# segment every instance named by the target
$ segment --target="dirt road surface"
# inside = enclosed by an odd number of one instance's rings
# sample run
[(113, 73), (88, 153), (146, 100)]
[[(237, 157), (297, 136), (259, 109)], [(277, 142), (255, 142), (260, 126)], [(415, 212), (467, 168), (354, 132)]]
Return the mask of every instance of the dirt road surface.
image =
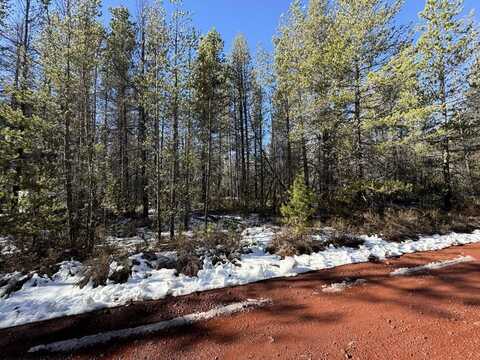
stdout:
[[(383, 359), (480, 359), (480, 244), (434, 252), (413, 254), (384, 262), (352, 265), (307, 274), (293, 278), (272, 280), (245, 286), (132, 305), (64, 319), (58, 319), (0, 331), (0, 356), (16, 359), (176, 359)], [(205, 311), (221, 304), (227, 304), (247, 299), (270, 298), (272, 305), (174, 330), (165, 331), (144, 337), (113, 342), (69, 354), (48, 354), (27, 356), (25, 351), (35, 345), (155, 322), (194, 312)], [(477, 260), (407, 277), (393, 277), (389, 274), (395, 269), (422, 265), (436, 261), (450, 260), (460, 256), (471, 256)], [(347, 281), (351, 283), (358, 279), (365, 279), (340, 292), (324, 292), (326, 286)]]

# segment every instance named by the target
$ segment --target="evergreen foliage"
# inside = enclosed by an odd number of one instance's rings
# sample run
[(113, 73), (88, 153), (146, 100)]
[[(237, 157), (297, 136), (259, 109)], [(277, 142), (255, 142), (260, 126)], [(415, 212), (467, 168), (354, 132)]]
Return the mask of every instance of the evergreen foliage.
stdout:
[(315, 212), (314, 203), (314, 194), (306, 185), (304, 175), (301, 174), (296, 177), (292, 186), (289, 191), (289, 200), (281, 207), (280, 211), (286, 224), (292, 227), (297, 234), (303, 233), (312, 217)]
[(159, 1), (141, 2), (137, 14), (124, 7), (111, 8), (108, 25), (103, 17), (101, 0), (0, 0), (0, 236), (9, 235), (25, 240), (25, 248), (50, 249), (54, 246), (91, 254), (106, 235), (111, 224), (121, 218), (135, 218), (140, 225), (154, 227), (160, 243), (162, 231), (168, 230), (172, 243), (180, 231), (190, 229), (192, 216), (202, 217), (208, 230), (209, 213), (216, 211), (281, 212), (289, 225), (302, 232), (315, 212), (313, 206), (316, 201), (322, 215), (368, 209), (384, 213), (387, 207), (458, 208), (478, 203), (480, 192), (480, 51), (477, 25), (471, 16), (464, 16), (462, 0), (427, 0), (416, 26), (402, 26), (397, 18), (404, 2), (397, 0), (294, 0), (279, 25), (272, 54), (262, 49), (252, 52), (244, 35), (236, 35), (231, 51), (225, 54), (222, 36), (216, 29), (199, 35), (181, 1), (173, 0), (166, 7)]

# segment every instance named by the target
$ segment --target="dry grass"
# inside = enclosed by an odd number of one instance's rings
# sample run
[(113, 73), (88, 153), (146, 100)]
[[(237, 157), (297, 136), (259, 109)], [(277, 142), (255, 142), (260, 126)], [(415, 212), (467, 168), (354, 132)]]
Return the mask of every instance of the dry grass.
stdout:
[[(131, 273), (132, 264), (125, 253), (123, 253), (116, 248), (111, 246), (104, 245), (104, 246), (98, 248), (91, 257), (83, 263), (83, 276), (77, 285), (81, 288), (85, 287), (87, 284), (91, 283), (94, 288), (100, 286), (106, 285), (108, 279), (116, 283), (123, 283), (127, 281)], [(110, 274), (110, 265), (114, 260), (121, 266), (121, 270), (116, 271)]]
[(226, 232), (212, 229), (206, 232), (199, 232), (190, 237), (180, 235), (175, 242), (175, 248), (177, 251), (177, 271), (188, 276), (196, 276), (203, 266), (203, 259), (207, 257), (211, 260), (214, 265), (218, 263), (233, 262), (237, 261), (240, 257), (243, 251), (241, 244), (241, 239), (238, 233), (234, 232)]
[(194, 238), (191, 238), (184, 235), (179, 235), (176, 239), (175, 247), (177, 250), (177, 261), (176, 268), (177, 272), (192, 277), (197, 275), (202, 268), (202, 264), (200, 255)]
[(83, 276), (77, 285), (81, 288), (85, 287), (90, 281), (94, 288), (100, 286), (106, 285), (110, 269), (111, 257), (109, 254), (103, 252), (97, 256), (84, 262)]
[(341, 233), (352, 234), (369, 234), (367, 235), (380, 234), (386, 241), (399, 242), (410, 239), (415, 240), (421, 235), (446, 234), (451, 232), (466, 233), (470, 233), (480, 228), (480, 212), (478, 208), (473, 207), (462, 211), (453, 211), (448, 213), (434, 209), (430, 210), (414, 209), (388, 209), (382, 214), (371, 211), (360, 213), (350, 217), (335, 217), (329, 219), (322, 224), (332, 227)]
[(358, 237), (337, 231), (329, 234), (327, 240), (316, 240), (308, 233), (299, 234), (294, 232), (289, 228), (285, 228), (277, 234), (276, 234), (267, 250), (270, 253), (279, 255), (283, 258), (296, 255), (308, 255), (325, 250), (328, 246), (357, 248), (365, 242)]
[(267, 249), (267, 252), (281, 256), (283, 258), (296, 255), (310, 254), (316, 252), (321, 251), (322, 247), (322, 242), (312, 240), (311, 237), (305, 234), (299, 234), (294, 232), (288, 228), (283, 228), (280, 232), (275, 235), (271, 243)]
[(213, 264), (231, 262), (239, 260), (242, 253), (241, 238), (237, 232), (231, 231), (227, 232), (219, 231), (213, 231), (206, 234), (201, 234), (198, 236), (200, 247), (202, 250), (203, 256), (207, 256), (211, 259)]
[(50, 277), (56, 273), (59, 269), (59, 263), (73, 259), (83, 260), (81, 254), (75, 251), (65, 251), (58, 248), (51, 248), (42, 253), (26, 250), (21, 252), (3, 256), (0, 259), (0, 273), (11, 273), (17, 271), (24, 273), (36, 272), (36, 273)]
[(331, 245), (335, 247), (344, 247), (357, 249), (364, 244), (364, 240), (354, 235), (346, 233), (338, 232), (334, 232), (332, 236), (327, 240), (323, 242), (324, 247), (327, 247)]

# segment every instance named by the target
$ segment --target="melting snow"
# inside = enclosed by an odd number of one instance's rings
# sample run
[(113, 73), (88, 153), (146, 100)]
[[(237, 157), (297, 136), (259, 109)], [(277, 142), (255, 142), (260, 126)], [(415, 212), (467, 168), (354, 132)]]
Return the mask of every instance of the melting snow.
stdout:
[[(374, 256), (380, 260), (409, 253), (438, 250), (457, 245), (480, 242), (480, 231), (470, 234), (453, 234), (422, 237), (416, 241), (406, 241), (402, 243), (393, 243), (387, 242), (378, 237), (364, 237), (365, 243), (358, 249), (329, 247), (322, 252), (282, 259), (278, 256), (266, 253), (265, 249), (275, 233), (275, 228), (265, 227), (248, 228), (242, 235), (251, 252), (243, 255), (240, 261), (235, 264), (229, 263), (213, 265), (210, 259), (205, 259), (203, 268), (196, 277), (189, 277), (169, 269), (154, 270), (143, 262), (133, 268), (132, 275), (126, 284), (109, 283), (105, 286), (94, 288), (88, 285), (82, 289), (75, 285), (80, 279), (81, 264), (77, 262), (63, 262), (59, 271), (52, 279), (35, 275), (26, 283), (21, 290), (12, 294), (7, 298), (0, 299), (0, 328), (4, 328), (64, 316), (79, 314), (103, 308), (125, 305), (133, 301), (156, 300), (171, 296), (179, 296), (196, 292), (245, 284), (272, 278), (295, 276), (302, 273), (355, 263), (368, 262), (370, 257)], [(166, 257), (173, 254), (161, 254)], [(131, 258), (140, 259), (138, 255)]]
[(367, 281), (364, 279), (358, 279), (354, 282), (350, 281), (344, 281), (340, 283), (333, 283), (329, 285), (324, 285), (322, 288), (322, 292), (329, 293), (337, 293), (342, 292), (347, 289), (351, 287), (361, 285), (366, 283)]
[(272, 301), (268, 299), (262, 299), (258, 300), (249, 300), (224, 306), (217, 307), (206, 312), (196, 313), (191, 314), (169, 320), (138, 327), (106, 332), (88, 336), (36, 346), (30, 349), (28, 353), (41, 352), (64, 352), (73, 351), (94, 345), (103, 344), (113, 340), (129, 338), (133, 336), (147, 335), (156, 332), (172, 328), (184, 326), (192, 324), (201, 321), (209, 320), (216, 317), (228, 315), (243, 311), (249, 308), (265, 306)]
[(389, 274), (392, 276), (407, 276), (431, 270), (436, 270), (456, 265), (462, 263), (474, 261), (476, 260), (470, 256), (465, 256), (463, 257), (459, 257), (455, 259), (448, 260), (439, 262), (435, 262), (420, 266), (409, 268), (401, 268), (397, 269)]

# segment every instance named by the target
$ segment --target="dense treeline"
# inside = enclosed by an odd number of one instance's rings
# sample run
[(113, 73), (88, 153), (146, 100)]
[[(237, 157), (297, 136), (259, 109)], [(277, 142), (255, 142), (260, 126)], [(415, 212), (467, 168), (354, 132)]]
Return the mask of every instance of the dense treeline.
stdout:
[(110, 9), (109, 24), (103, 24), (100, 0), (0, 0), (0, 222), (1, 232), (37, 244), (64, 238), (70, 246), (91, 250), (102, 235), (100, 229), (114, 216), (149, 218), (157, 232), (168, 230), (172, 239), (179, 230), (189, 229), (192, 213), (206, 214), (214, 210), (277, 211), (286, 199), (287, 191), (299, 173), (315, 195), (317, 211), (325, 213), (399, 205), (452, 208), (474, 201), (480, 190), (480, 71), (478, 33), (472, 17), (464, 16), (461, 0), (428, 0), (417, 24), (401, 27), (397, 16), (402, 6), (402, 0), (311, 0), (307, 5), (295, 0), (278, 28), (273, 56), (260, 48), (253, 55), (243, 35), (237, 36), (227, 56), (221, 36), (215, 29), (202, 36), (194, 27), (189, 14), (177, 0), (164, 6), (160, 1), (144, 1), (136, 15), (121, 7)]

